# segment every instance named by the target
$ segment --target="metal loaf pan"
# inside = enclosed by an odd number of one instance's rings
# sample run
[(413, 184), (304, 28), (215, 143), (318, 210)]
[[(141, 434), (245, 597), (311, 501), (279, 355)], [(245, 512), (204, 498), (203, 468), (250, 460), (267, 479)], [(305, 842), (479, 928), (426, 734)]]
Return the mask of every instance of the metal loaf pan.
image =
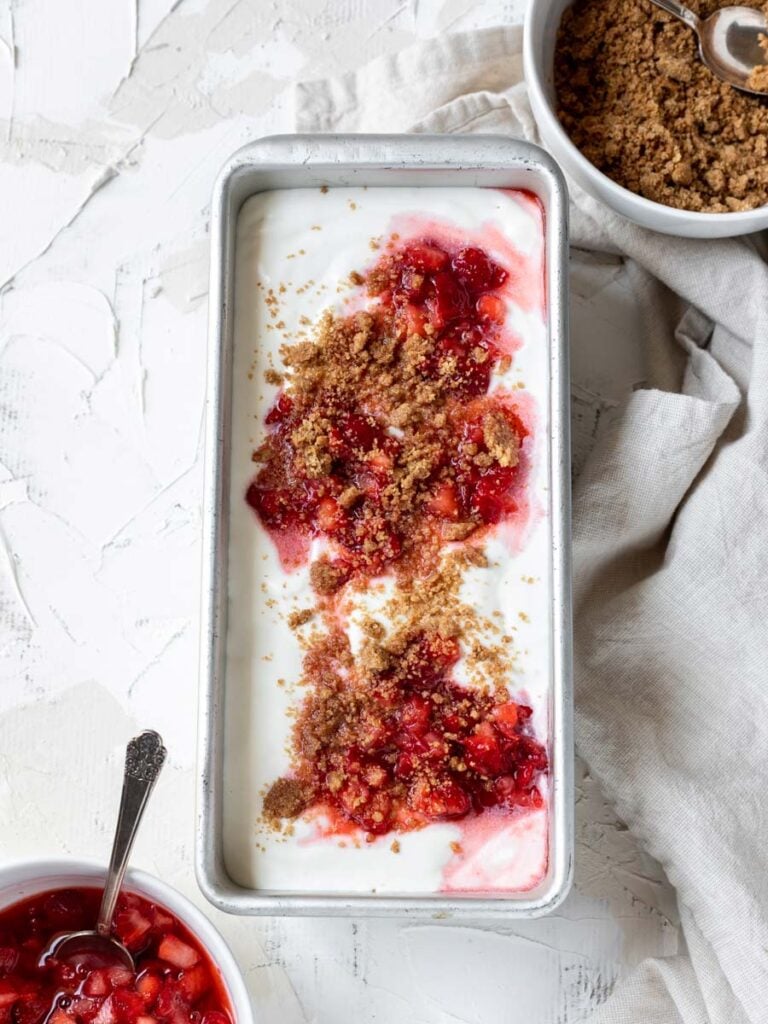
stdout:
[[(218, 909), (237, 914), (364, 915), (475, 919), (530, 917), (549, 912), (564, 898), (571, 881), (573, 850), (573, 811), (571, 645), (569, 385), (567, 329), (567, 194), (562, 175), (551, 157), (533, 144), (495, 136), (356, 135), (299, 135), (264, 138), (237, 151), (224, 167), (215, 185), (211, 213), (211, 247), (200, 672), (199, 769), (196, 847), (196, 873), (204, 894)], [(550, 388), (549, 392), (552, 570), (551, 772), (549, 869), (546, 881), (535, 892), (487, 897), (437, 894), (433, 896), (326, 895), (249, 890), (236, 885), (226, 871), (222, 837), (224, 713), (231, 414), (235, 232), (240, 207), (248, 197), (263, 190), (328, 186), (483, 186), (527, 189), (541, 199), (545, 212)]]

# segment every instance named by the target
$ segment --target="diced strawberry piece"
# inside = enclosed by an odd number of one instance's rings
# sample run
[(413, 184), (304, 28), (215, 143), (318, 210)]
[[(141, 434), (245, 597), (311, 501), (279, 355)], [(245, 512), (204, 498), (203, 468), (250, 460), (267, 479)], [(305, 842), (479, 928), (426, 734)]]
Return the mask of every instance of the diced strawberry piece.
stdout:
[(101, 1005), (96, 1015), (93, 1019), (93, 1024), (117, 1024), (118, 1018), (116, 1010), (113, 1001), (114, 997), (110, 994)]
[(160, 976), (156, 972), (149, 970), (144, 970), (136, 982), (136, 990), (143, 1000), (146, 1007), (151, 1007), (157, 998), (162, 987), (162, 981)]
[(11, 946), (3, 946), (0, 946), (0, 972), (8, 974), (15, 970), (18, 963), (19, 957), (18, 951)]
[(339, 503), (332, 497), (328, 496), (321, 499), (317, 507), (316, 516), (318, 526), (321, 531), (327, 533), (333, 533), (337, 532), (344, 526), (346, 519), (344, 512)]
[(423, 736), (422, 740), (424, 748), (422, 754), (424, 760), (429, 763), (438, 764), (446, 760), (450, 752), (450, 748), (443, 738), (434, 731), (429, 731)]
[(114, 988), (130, 985), (134, 979), (134, 973), (129, 969), (122, 966), (115, 966), (107, 969), (106, 973), (110, 986)]
[(415, 335), (425, 337), (428, 319), (422, 306), (418, 306), (411, 303), (407, 303), (396, 312), (396, 334), (401, 340)]
[(288, 489), (282, 488), (272, 489), (260, 487), (256, 483), (252, 483), (246, 493), (246, 502), (255, 510), (262, 522), (267, 528), (277, 530), (283, 529), (292, 523), (296, 518), (293, 502), (293, 495)]
[(355, 414), (349, 414), (339, 425), (343, 438), (344, 449), (361, 454), (365, 454), (373, 447), (380, 435), (380, 430), (369, 418)]
[(201, 963), (189, 969), (185, 970), (178, 982), (178, 988), (181, 994), (190, 1005), (194, 1005), (211, 987), (211, 979), (207, 968)]
[(499, 739), (499, 735), (489, 722), (482, 722), (477, 727), (474, 733), (464, 740), (465, 757), (470, 767), (482, 775), (493, 777), (502, 773), (505, 767), (504, 753)]
[(134, 1024), (157, 1024), (157, 1019), (149, 1015), (141, 1014), (136, 1017)]
[(21, 997), (15, 1004), (13, 1008), (13, 1018), (14, 1024), (39, 1024), (44, 1018), (50, 1010), (50, 1001), (38, 995), (32, 994)]
[(480, 317), (491, 322), (500, 324), (504, 323), (506, 316), (506, 306), (503, 300), (498, 296), (487, 293), (479, 296), (476, 303), (476, 308)]
[(53, 931), (76, 928), (82, 918), (84, 908), (82, 898), (79, 893), (72, 890), (61, 890), (50, 893), (45, 899), (43, 905), (43, 912), (50, 926)]
[(452, 268), (469, 290), (473, 292), (489, 291), (501, 287), (508, 277), (507, 271), (490, 259), (483, 250), (475, 247), (466, 247), (454, 256), (452, 263)]
[(46, 1024), (73, 1024), (75, 1018), (67, 1012), (62, 1007), (56, 1006), (47, 1018)]
[(408, 752), (401, 752), (397, 759), (395, 767), (395, 774), (398, 779), (406, 779), (411, 777), (415, 769), (415, 760), (412, 754)]
[(96, 1000), (81, 996), (73, 998), (69, 1010), (74, 1017), (83, 1021), (90, 1022), (95, 1016), (99, 1008), (99, 1004)]
[(470, 308), (466, 292), (451, 273), (445, 272), (438, 272), (433, 277), (433, 294), (427, 299), (427, 306), (430, 322), (439, 331), (449, 323), (465, 316)]
[(220, 1011), (212, 1010), (205, 1013), (200, 1024), (231, 1024), (231, 1022), (228, 1015)]
[(497, 729), (505, 736), (510, 737), (515, 735), (519, 720), (518, 705), (514, 702), (510, 701), (496, 707), (494, 711), (494, 723)]
[(159, 932), (169, 930), (173, 923), (173, 917), (160, 907), (153, 905), (151, 909), (152, 927)]
[(108, 976), (107, 969), (103, 968), (99, 968), (91, 971), (83, 984), (82, 989), (83, 994), (89, 996), (106, 996), (111, 991), (111, 987)]
[(441, 634), (434, 633), (428, 635), (424, 641), (428, 658), (442, 671), (455, 664), (460, 659), (461, 649), (458, 640), (454, 637), (446, 637)]
[(397, 297), (403, 296), (408, 302), (419, 302), (425, 297), (427, 280), (424, 272), (412, 266), (405, 266), (401, 272), (399, 284), (397, 290)]
[(408, 244), (402, 255), (402, 260), (404, 264), (422, 272), (431, 273), (441, 270), (449, 264), (449, 255), (439, 247), (424, 243), (413, 242)]
[(516, 476), (516, 467), (498, 467), (488, 470), (479, 480), (471, 497), (471, 510), (485, 522), (491, 524), (498, 522), (504, 514), (514, 508), (514, 502), (509, 497), (509, 491)]
[(117, 936), (129, 950), (134, 951), (142, 947), (148, 937), (153, 923), (136, 908), (128, 908), (118, 912), (115, 917), (114, 930)]
[(430, 819), (441, 818), (455, 818), (464, 816), (470, 810), (470, 801), (466, 792), (454, 780), (446, 779), (434, 784), (423, 779), (418, 779), (409, 791), (409, 804), (414, 810)]
[(430, 701), (423, 697), (415, 695), (404, 701), (400, 715), (400, 723), (402, 728), (412, 736), (421, 737), (425, 735), (429, 728), (431, 708)]
[(123, 1024), (133, 1024), (136, 1017), (144, 1012), (144, 1001), (138, 992), (123, 988), (118, 988), (110, 998), (119, 1021)]
[(199, 961), (200, 957), (198, 951), (173, 934), (168, 932), (163, 938), (158, 947), (158, 956), (174, 966), (183, 969), (191, 967)]
[(459, 514), (458, 496), (454, 484), (448, 481), (440, 482), (434, 493), (427, 502), (427, 509), (431, 514), (444, 519), (455, 520)]
[(520, 761), (524, 761), (531, 765), (536, 771), (545, 771), (548, 766), (548, 760), (546, 751), (543, 746), (532, 737), (528, 736), (520, 736), (516, 738), (515, 751), (515, 757)]
[(354, 818), (357, 824), (368, 833), (375, 835), (386, 833), (391, 827), (390, 817), (392, 805), (391, 798), (384, 792), (378, 791), (373, 793), (365, 806)]
[(19, 990), (17, 985), (9, 979), (0, 979), (0, 1007), (12, 1005), (19, 997)]
[(265, 417), (265, 424), (272, 425), (280, 423), (287, 419), (293, 408), (293, 400), (282, 391), (278, 396), (274, 404)]
[(341, 805), (347, 814), (354, 819), (357, 815), (361, 814), (371, 798), (371, 792), (370, 788), (358, 779), (353, 778), (348, 780), (338, 794), (338, 799)]
[(518, 792), (514, 776), (504, 775), (497, 778), (494, 782), (493, 790), (498, 804), (514, 807), (517, 801)]
[(388, 452), (378, 449), (370, 453), (366, 461), (368, 467), (379, 476), (383, 475), (387, 476), (391, 474), (394, 464), (392, 456)]

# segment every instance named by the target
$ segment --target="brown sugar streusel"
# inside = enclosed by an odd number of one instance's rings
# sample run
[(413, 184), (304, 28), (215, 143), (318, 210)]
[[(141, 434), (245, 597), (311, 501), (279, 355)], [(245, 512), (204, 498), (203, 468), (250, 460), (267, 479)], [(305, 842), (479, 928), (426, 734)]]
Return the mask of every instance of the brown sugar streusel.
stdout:
[[(700, 60), (694, 32), (647, 0), (578, 0), (564, 12), (557, 39), (554, 67), (558, 118), (574, 143), (595, 166), (619, 184), (644, 197), (669, 206), (699, 212), (730, 212), (753, 209), (768, 202), (768, 99), (748, 95), (717, 79)], [(732, 0), (690, 0), (690, 7), (704, 18)]]

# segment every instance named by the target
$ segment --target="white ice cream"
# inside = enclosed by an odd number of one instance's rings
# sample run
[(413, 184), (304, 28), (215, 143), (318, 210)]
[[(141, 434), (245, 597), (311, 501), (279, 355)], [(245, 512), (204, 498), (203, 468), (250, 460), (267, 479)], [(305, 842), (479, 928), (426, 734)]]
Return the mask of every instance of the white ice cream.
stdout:
[[(300, 699), (301, 650), (286, 620), (290, 612), (314, 604), (306, 568), (284, 573), (270, 539), (243, 498), (255, 471), (250, 455), (263, 436), (263, 419), (277, 391), (263, 380), (267, 367), (280, 368), (279, 345), (292, 339), (330, 305), (340, 304), (351, 293), (347, 281), (350, 270), (362, 271), (376, 259), (370, 239), (406, 230), (408, 213), (428, 218), (470, 235), (493, 256), (498, 231), (538, 268), (543, 266), (543, 224), (534, 203), (519, 194), (476, 188), (361, 188), (277, 191), (254, 196), (242, 208), (237, 232), (229, 579), (229, 619), (227, 643), (224, 831), (225, 860), (232, 878), (247, 888), (332, 893), (372, 892), (430, 894), (443, 890), (527, 891), (545, 881), (548, 839), (546, 809), (518, 818), (481, 816), (482, 825), (442, 822), (398, 837), (400, 853), (391, 852), (392, 834), (371, 843), (313, 838), (315, 828), (299, 821), (291, 837), (273, 835), (258, 825), (265, 788), (289, 769), (290, 710)], [(510, 694), (533, 706), (535, 733), (546, 743), (551, 673), (551, 543), (548, 507), (548, 338), (544, 315), (537, 306), (527, 312), (510, 304), (507, 323), (524, 342), (506, 375), (492, 386), (524, 386), (538, 403), (537, 446), (529, 485), (533, 502), (540, 510), (523, 549), (513, 555), (500, 539), (492, 538), (485, 548), (493, 567), (468, 572), (462, 596), (488, 618), (499, 612), (504, 631), (514, 636), (514, 668), (509, 681)], [(279, 316), (270, 316), (263, 296), (270, 287), (279, 295)], [(463, 854), (452, 851), (451, 842), (462, 844)]]

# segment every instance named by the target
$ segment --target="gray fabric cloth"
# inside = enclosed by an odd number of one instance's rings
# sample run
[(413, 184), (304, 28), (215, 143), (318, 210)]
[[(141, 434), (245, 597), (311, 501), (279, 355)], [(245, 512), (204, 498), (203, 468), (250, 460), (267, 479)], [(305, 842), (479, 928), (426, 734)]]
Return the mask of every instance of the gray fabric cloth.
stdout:
[[(576, 482), (574, 516), (576, 701), (577, 741), (581, 752), (633, 832), (664, 866), (678, 894), (686, 951), (676, 957), (646, 961), (620, 984), (593, 1020), (607, 1022), (735, 1024), (768, 1020), (768, 798), (768, 714), (765, 540), (768, 518), (768, 269), (753, 240), (691, 241), (666, 237), (634, 227), (571, 185), (572, 244), (579, 249), (622, 254), (643, 317), (647, 379), (610, 417)], [(339, 80), (308, 83), (297, 89), (298, 131), (368, 131), (493, 132), (537, 138), (522, 80), (521, 30), (517, 26), (457, 35), (418, 45)]]

